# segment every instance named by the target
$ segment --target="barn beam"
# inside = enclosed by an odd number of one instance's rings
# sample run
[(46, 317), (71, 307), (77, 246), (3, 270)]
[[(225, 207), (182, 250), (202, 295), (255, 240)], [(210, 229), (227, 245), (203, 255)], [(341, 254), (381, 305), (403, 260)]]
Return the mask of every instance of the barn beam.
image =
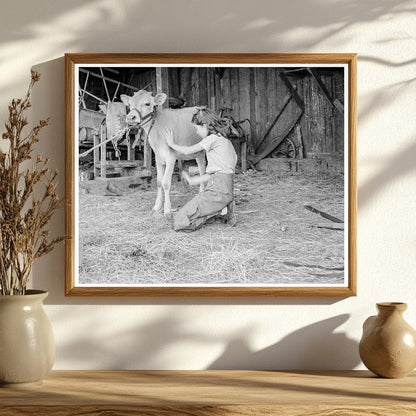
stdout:
[[(295, 110), (295, 114), (289, 125), (279, 134), (275, 137), (271, 139), (269, 143), (259, 153), (254, 155), (250, 160), (253, 165), (257, 164), (257, 163), (269, 154), (280, 145), (293, 129), (303, 115), (305, 108), (305, 103), (299, 95), (285, 74), (283, 69), (279, 68), (278, 70), (278, 74), (281, 79), (284, 83), (289, 91), (290, 95), (285, 99), (285, 103), (281, 111), (277, 115), (274, 121), (274, 125), (282, 115), (287, 108), (288, 104), (292, 99), (296, 102), (297, 106)], [(265, 134), (269, 134), (269, 130), (268, 132)]]
[(328, 90), (320, 78), (320, 77), (316, 69), (310, 68), (308, 68), (308, 71), (312, 76), (317, 83), (319, 87), (323, 93), (324, 96), (331, 105), (333, 107), (339, 112), (341, 116), (344, 116), (344, 107), (342, 103), (337, 99), (333, 100)]
[(79, 90), (84, 94), (86, 94), (90, 96), (98, 101), (103, 104), (107, 104), (108, 103), (104, 100), (89, 92), (85, 90)]
[(107, 98), (107, 102), (111, 102), (110, 97), (106, 81), (103, 71), (102, 67), (100, 67), (100, 72), (102, 77), (103, 83), (106, 93)]
[(292, 99), (292, 95), (291, 94), (287, 94), (284, 99), (283, 101), (284, 103), (281, 109), (278, 113), (275, 118), (269, 126), (266, 132), (263, 137), (260, 141), (257, 146), (257, 149), (260, 149), (265, 140), (273, 128), (291, 100)]
[(288, 89), (292, 95), (296, 102), (303, 112), (305, 108), (305, 104), (285, 74), (283, 69), (282, 68), (278, 68), (278, 72), (279, 76), (285, 84)]
[(279, 135), (273, 138), (270, 142), (262, 152), (253, 156), (250, 160), (253, 165), (255, 165), (269, 154), (280, 145), (293, 129), (298, 122), (302, 116), (304, 111), (298, 108), (298, 113), (296, 116), (286, 129)]
[[(103, 76), (87, 70), (80, 68), (79, 71), (101, 79), (104, 80), (112, 82), (116, 84), (117, 84), (120, 82), (106, 76)], [(119, 84), (134, 91), (138, 91), (140, 89), (138, 88), (128, 84), (122, 83)]]

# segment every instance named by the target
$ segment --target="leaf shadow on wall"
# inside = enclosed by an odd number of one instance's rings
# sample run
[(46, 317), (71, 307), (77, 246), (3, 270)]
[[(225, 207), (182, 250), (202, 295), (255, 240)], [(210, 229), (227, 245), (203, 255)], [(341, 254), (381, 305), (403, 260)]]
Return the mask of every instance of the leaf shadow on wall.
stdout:
[[(148, 320), (142, 325), (140, 324), (141, 318), (139, 313), (136, 320), (136, 326), (123, 327), (123, 322), (118, 323), (116, 328), (109, 329), (102, 326), (99, 316), (93, 315), (89, 322), (83, 321), (75, 315), (75, 319), (79, 321), (83, 327), (73, 328), (70, 342), (61, 341), (57, 345), (57, 358), (60, 362), (67, 363), (76, 362), (79, 368), (105, 368), (109, 370), (121, 370), (167, 368), (172, 365), (172, 354), (168, 352), (179, 344), (184, 344), (188, 342), (209, 343), (213, 342), (212, 336), (182, 327), (181, 320), (177, 318), (170, 312), (159, 317)], [(72, 317), (62, 315), (56, 317), (62, 327), (62, 322), (68, 321), (67, 329), (74, 320), (74, 316), (71, 311)], [(113, 322), (107, 321), (107, 325), (111, 326)]]
[[(253, 327), (246, 327), (239, 330), (239, 334), (232, 336), (215, 335), (201, 329), (191, 329), (181, 318), (168, 313), (132, 327), (124, 328), (121, 321), (110, 337), (107, 328), (102, 327), (98, 314), (92, 314), (91, 320), (87, 322), (77, 319), (77, 312), (82, 315), (82, 311), (72, 311), (70, 315), (61, 310), (55, 318), (73, 334), (70, 342), (64, 342), (65, 337), (59, 337), (57, 347), (59, 363), (76, 362), (79, 368), (134, 369), (174, 368), (193, 367), (195, 363), (201, 361), (201, 352), (206, 356), (216, 356), (211, 347), (207, 351), (206, 346), (221, 344), (225, 346), (223, 353), (206, 366), (207, 370), (235, 369), (268, 370), (272, 369), (281, 370), (316, 370), (353, 368), (360, 363), (358, 351), (358, 343), (341, 332), (335, 332), (337, 328), (345, 323), (350, 318), (349, 314), (340, 315), (308, 325), (293, 332), (274, 344), (256, 351), (249, 347)], [(172, 355), (178, 354), (178, 350), (182, 352), (172, 362)], [(107, 325), (111, 326), (112, 322), (108, 321)], [(74, 321), (78, 322), (73, 328)], [(137, 320), (140, 323), (140, 315)], [(188, 351), (185, 356), (184, 350)]]
[(364, 208), (372, 200), (390, 183), (398, 180), (413, 172), (415, 168), (416, 152), (416, 140), (410, 147), (406, 148), (390, 158), (390, 159), (386, 161), (375, 175), (365, 183), (358, 188), (358, 195), (359, 207)]
[[(130, 2), (118, 5), (119, 11), (112, 15), (110, 2), (91, 2), (91, 9), (73, 30), (69, 30), (65, 37), (56, 41), (47, 55), (61, 55), (63, 50), (82, 52), (94, 51), (117, 52), (131, 52), (131, 44), (124, 39), (140, 38), (142, 47), (141, 52), (153, 52), (175, 50), (169, 42), (181, 46), (182, 51), (217, 52), (227, 50), (258, 50), (258, 38), (267, 39), (276, 47), (286, 44), (278, 37), (287, 33), (295, 27), (306, 30), (320, 27), (326, 29), (314, 38), (307, 39), (300, 35), (287, 44), (293, 53), (300, 48), (304, 50), (318, 46), (320, 42), (354, 24), (375, 21), (386, 15), (409, 13), (413, 10), (406, 9), (408, 1), (391, 2), (386, 0), (379, 1), (376, 8), (373, 1), (349, 2), (334, 8), (317, 1), (309, 2), (310, 13), (297, 13), (303, 3), (298, 0), (282, 7), (273, 1), (264, 1), (262, 9), (252, 3), (238, 9), (222, 2), (220, 9), (208, 4), (201, 3), (190, 7), (187, 1), (179, 0), (176, 8), (172, 10), (162, 6), (161, 0), (147, 4)], [(49, 154), (61, 173), (59, 189), (63, 195), (64, 149), (64, 101), (64, 58), (41, 62), (33, 68), (42, 72), (43, 79), (34, 92), (34, 119), (51, 116), (53, 125), (48, 128), (47, 137), (42, 137), (39, 145), (40, 153)], [(58, 248), (51, 254), (34, 265), (34, 276), (38, 270), (42, 276), (39, 280), (51, 293), (46, 303), (109, 303), (108, 299), (69, 299), (63, 297), (64, 272), (63, 267), (64, 259), (63, 248)], [(359, 208), (367, 205), (387, 183), (413, 170), (412, 159), (416, 159), (416, 150), (414, 146), (403, 152), (405, 163), (397, 163), (394, 157), (390, 165), (387, 161), (374, 178), (359, 187)], [(31, 9), (18, 10), (25, 28), (19, 34), (19, 40), (34, 39), (50, 24), (51, 29), (60, 18), (77, 10), (83, 10), (85, 2), (78, 0), (69, 4), (58, 3), (50, 9), (47, 16), (41, 13), (33, 15)], [(374, 94), (368, 107), (360, 109), (359, 122), (371, 117), (381, 106), (387, 106), (392, 102), (388, 89), (384, 89)], [(185, 25), (182, 31), (166, 39), (165, 31), (155, 30), (154, 19), (156, 15), (161, 22), (169, 20), (170, 27), (176, 27), (178, 23)], [(414, 63), (412, 59), (397, 63), (376, 57), (364, 56), (363, 60), (371, 63), (387, 65), (394, 67), (408, 66)], [(183, 8), (190, 12), (203, 15), (211, 24), (205, 27), (196, 19), (184, 20)], [(64, 231), (64, 214), (63, 210), (53, 219), (54, 229), (61, 235)], [(10, 34), (1, 40), (0, 45), (14, 39), (9, 20), (3, 29)], [(219, 42), (209, 34), (215, 27), (217, 32), (223, 31), (228, 35)], [(167, 299), (140, 302), (170, 304), (178, 303)], [(110, 303), (130, 303), (132, 299), (115, 300)], [(293, 298), (291, 304), (304, 303), (304, 299)], [(278, 11), (272, 18), (266, 13), (267, 9)], [(194, 30), (201, 34), (190, 39), (188, 34)], [(186, 42), (180, 42), (182, 32), (187, 36)], [(409, 80), (399, 87), (402, 94)], [(229, 300), (217, 300), (218, 304), (229, 303)], [(254, 303), (258, 299), (251, 298), (245, 303)], [(38, 110), (36, 100), (41, 103), (42, 111)], [(316, 303), (333, 303), (322, 299)], [(292, 15), (297, 17), (295, 26)], [(96, 26), (87, 20), (92, 18)], [(271, 299), (270, 303), (281, 303)], [(109, 36), (114, 32), (118, 36)], [(333, 24), (327, 25), (329, 19)]]
[[(64, 52), (137, 52), (141, 53), (190, 52), (268, 52), (272, 51), (291, 52), (310, 52), (332, 37), (341, 36), (342, 41), (349, 41), (352, 35), (348, 31), (353, 27), (414, 12), (409, 0), (369, 0), (338, 2), (336, 6), (327, 1), (311, 0), (306, 3), (301, 0), (293, 0), (289, 2), (277, 2), (273, 0), (250, 1), (238, 2), (215, 0), (210, 2), (202, 1), (177, 0), (174, 7), (167, 7), (165, 0), (144, 1), (128, 0), (117, 2), (110, 0), (74, 0), (70, 2), (52, 2), (48, 0), (38, 0), (35, 7), (21, 7), (21, 2), (9, 2), (0, 15), (0, 65), (16, 62), (21, 69), (42, 62), (48, 57), (60, 56)], [(0, 82), (0, 97), (20, 82), (13, 77), (15, 72), (10, 65), (11, 77), (3, 76), (4, 82)]]
[(350, 314), (342, 314), (307, 326), (294, 331), (275, 344), (257, 351), (251, 349), (245, 337), (237, 338), (229, 342), (222, 355), (210, 364), (207, 369), (272, 369), (287, 370), (300, 368), (304, 370), (313, 369), (338, 369), (353, 368), (361, 362), (358, 353), (358, 343), (341, 332), (335, 332), (336, 328), (348, 320)]
[[(405, 132), (411, 135), (409, 142), (413, 140), (412, 144), (394, 155), (390, 155), (388, 159), (381, 162), (374, 160), (375, 163), (379, 163), (380, 167), (375, 174), (358, 188), (358, 204), (359, 208), (364, 208), (390, 183), (398, 180), (413, 172), (415, 168), (416, 152), (416, 131)], [(375, 65), (385, 65), (392, 68), (409, 68), (409, 74), (408, 79), (389, 85), (389, 88), (381, 88), (373, 92), (366, 105), (361, 107), (358, 116), (358, 127), (362, 124), (370, 121), (372, 116), (375, 112), (391, 105), (393, 96), (396, 101), (403, 95), (409, 93), (409, 88), (412, 88), (416, 80), (416, 72), (411, 70), (414, 66), (416, 59), (411, 59), (401, 62), (395, 62), (377, 57), (369, 56), (359, 56), (359, 62), (369, 62)], [(391, 137), (386, 139), (395, 141), (398, 137)]]

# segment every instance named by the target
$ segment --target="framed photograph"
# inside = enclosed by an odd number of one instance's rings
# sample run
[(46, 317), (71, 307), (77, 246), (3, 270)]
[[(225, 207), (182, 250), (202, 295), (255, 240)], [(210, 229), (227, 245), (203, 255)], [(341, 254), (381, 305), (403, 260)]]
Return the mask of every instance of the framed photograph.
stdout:
[(356, 296), (356, 54), (66, 54), (66, 233), (71, 237), (66, 243), (66, 295), (76, 296)]

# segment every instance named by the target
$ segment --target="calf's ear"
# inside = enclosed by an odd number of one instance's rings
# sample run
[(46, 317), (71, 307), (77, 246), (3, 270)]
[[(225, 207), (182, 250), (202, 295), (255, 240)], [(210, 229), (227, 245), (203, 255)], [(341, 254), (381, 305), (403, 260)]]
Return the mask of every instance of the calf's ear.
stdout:
[(107, 112), (107, 106), (104, 104), (99, 104), (99, 108), (105, 115)]
[(166, 101), (167, 97), (168, 96), (164, 93), (158, 93), (154, 98), (155, 105), (161, 105)]
[(120, 97), (121, 101), (127, 106), (130, 106), (130, 96), (123, 94), (121, 94)]

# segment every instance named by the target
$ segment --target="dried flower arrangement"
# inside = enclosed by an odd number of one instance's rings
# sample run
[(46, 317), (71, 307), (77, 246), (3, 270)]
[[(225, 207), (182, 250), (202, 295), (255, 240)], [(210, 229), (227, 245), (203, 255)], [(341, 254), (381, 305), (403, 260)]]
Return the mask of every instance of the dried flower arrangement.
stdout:
[(38, 72), (32, 71), (30, 84), (25, 98), (14, 100), (10, 103), (8, 120), (5, 124), (6, 131), (2, 136), (2, 146), (0, 150), (0, 295), (24, 295), (28, 285), (33, 262), (40, 257), (52, 251), (55, 245), (66, 238), (62, 236), (51, 239), (49, 230), (45, 228), (58, 207), (63, 206), (63, 200), (59, 198), (56, 192), (56, 179), (59, 171), (51, 171), (48, 166), (49, 157), (43, 158), (39, 155), (31, 167), (26, 168), (28, 162), (32, 157), (34, 145), (39, 141), (38, 135), (41, 130), (50, 123), (50, 119), (42, 120), (25, 135), (24, 129), (29, 123), (24, 114), (27, 109), (31, 107), (30, 98), (33, 86), (41, 78)]

